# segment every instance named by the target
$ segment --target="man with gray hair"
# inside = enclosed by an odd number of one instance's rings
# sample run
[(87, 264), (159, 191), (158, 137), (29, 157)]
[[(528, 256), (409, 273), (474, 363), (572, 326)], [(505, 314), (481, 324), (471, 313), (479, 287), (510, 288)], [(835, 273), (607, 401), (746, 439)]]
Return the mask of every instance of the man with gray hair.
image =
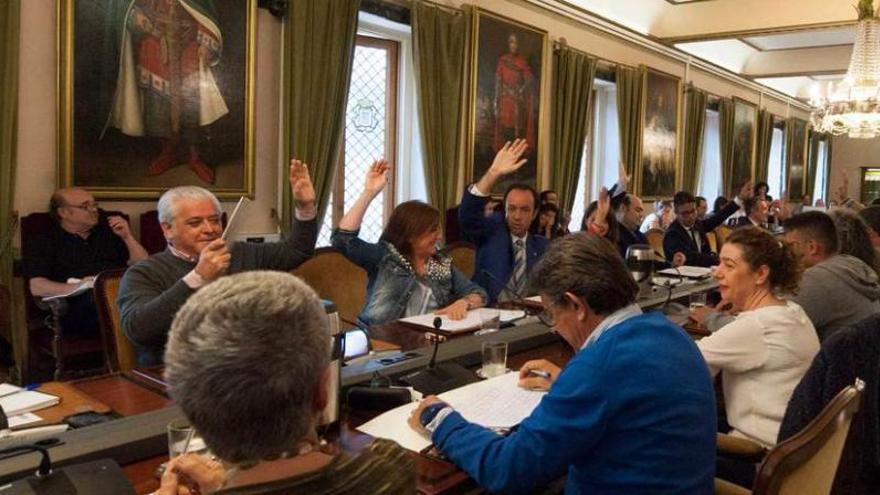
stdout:
[(123, 332), (135, 344), (139, 366), (153, 366), (161, 364), (169, 327), (176, 312), (196, 290), (226, 274), (259, 269), (290, 271), (312, 256), (317, 236), (315, 194), (306, 165), (298, 160), (291, 160), (289, 180), (296, 209), (291, 235), (280, 243), (254, 244), (239, 242), (229, 244), (221, 237), (222, 231), (220, 203), (208, 190), (193, 186), (173, 188), (164, 193), (158, 202), (159, 220), (168, 245), (167, 249), (131, 267), (122, 278), (118, 298)]
[[(316, 293), (301, 280), (287, 273), (253, 271), (224, 277), (192, 296), (177, 314), (172, 325), (165, 357), (165, 375), (170, 394), (213, 453), (224, 465), (193, 454), (173, 459), (164, 473), (158, 495), (177, 495), (183, 480), (200, 485), (195, 493), (240, 493), (369, 493), (390, 494), (415, 493), (414, 459), (396, 443), (378, 439), (358, 455), (324, 453), (315, 432), (316, 420), (328, 402), (330, 336), (326, 316)], [(239, 471), (229, 466), (250, 466)]]

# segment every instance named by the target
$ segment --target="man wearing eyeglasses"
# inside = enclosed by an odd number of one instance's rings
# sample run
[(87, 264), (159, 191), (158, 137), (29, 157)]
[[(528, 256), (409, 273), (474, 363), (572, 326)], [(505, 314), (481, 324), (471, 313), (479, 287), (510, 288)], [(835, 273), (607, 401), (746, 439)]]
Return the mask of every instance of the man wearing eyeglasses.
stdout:
[[(32, 294), (39, 297), (47, 297), (68, 294), (84, 284), (93, 281), (97, 274), (105, 270), (123, 267), (148, 257), (148, 253), (132, 235), (127, 221), (119, 216), (110, 216), (103, 220), (99, 213), (99, 206), (92, 194), (82, 188), (65, 188), (55, 192), (50, 199), (49, 214), (55, 220), (51, 229), (33, 242), (34, 247), (28, 258), (23, 260), (25, 273), (29, 280), (29, 286)], [(89, 291), (67, 299), (68, 310), (62, 322), (65, 333), (97, 333), (98, 324), (94, 301)]]

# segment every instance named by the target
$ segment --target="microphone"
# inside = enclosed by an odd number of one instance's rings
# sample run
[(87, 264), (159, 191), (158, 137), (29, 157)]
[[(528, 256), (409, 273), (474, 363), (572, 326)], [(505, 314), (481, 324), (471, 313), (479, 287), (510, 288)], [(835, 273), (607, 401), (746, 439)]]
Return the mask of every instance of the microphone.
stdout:
[[(516, 292), (511, 290), (504, 283), (501, 292), (507, 292), (513, 302), (519, 305), (525, 313), (532, 316), (543, 312), (543, 307), (536, 303), (525, 299), (521, 295)], [(484, 268), (479, 272), (497, 283), (501, 282), (493, 274)]]
[(436, 366), (436, 360), (439, 348), (440, 340), (439, 335), (439, 331), (442, 325), (442, 320), (439, 316), (434, 318), (433, 322), (433, 326), (436, 331), (438, 331), (438, 338), (435, 338), (434, 348), (431, 359), (428, 364), (427, 369), (434, 369)]
[(436, 361), (440, 344), (439, 331), (442, 325), (441, 317), (435, 317), (433, 321), (433, 328), (438, 332), (438, 336), (435, 340), (431, 359), (425, 369), (403, 376), (400, 380), (425, 395), (434, 395), (478, 381), (479, 379), (473, 372), (456, 363), (443, 363), (438, 365)]

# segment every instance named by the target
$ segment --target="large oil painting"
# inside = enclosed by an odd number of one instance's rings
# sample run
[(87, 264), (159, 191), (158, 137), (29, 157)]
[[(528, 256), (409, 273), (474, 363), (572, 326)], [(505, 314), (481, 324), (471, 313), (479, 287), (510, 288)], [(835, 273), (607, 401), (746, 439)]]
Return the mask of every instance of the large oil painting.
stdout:
[(678, 145), (680, 133), (680, 119), (681, 84), (679, 78), (648, 68), (645, 77), (645, 102), (644, 107), (641, 167), (639, 175), (639, 193), (646, 198), (671, 197), (676, 191), (678, 164)]
[(83, 186), (101, 198), (155, 198), (170, 186), (197, 185), (211, 189), (223, 198), (253, 194), (254, 145), (254, 53), (256, 0), (59, 0), (60, 65), (59, 70), (59, 174), (61, 186)]
[(486, 11), (477, 10), (474, 26), (472, 54), (474, 64), (472, 74), (472, 132), (470, 137), (468, 157), (470, 176), (476, 181), (489, 168), (497, 151), (508, 141), (524, 138), (528, 144), (526, 155), (527, 163), (515, 173), (505, 177), (496, 184), (494, 193), (500, 193), (511, 183), (522, 182), (537, 186), (538, 159), (541, 155), (540, 130), (541, 126), (541, 99), (544, 83), (542, 72), (546, 48), (546, 32)]
[(734, 105), (733, 164), (727, 190), (734, 196), (741, 186), (753, 178), (754, 153), (757, 135), (756, 131), (757, 123), (757, 106), (749, 102), (735, 98)]
[(794, 118), (789, 120), (787, 125), (790, 129), (787, 169), (786, 177), (788, 178), (787, 183), (788, 198), (795, 200), (802, 198), (805, 193), (806, 158), (807, 140), (808, 138), (806, 121)]

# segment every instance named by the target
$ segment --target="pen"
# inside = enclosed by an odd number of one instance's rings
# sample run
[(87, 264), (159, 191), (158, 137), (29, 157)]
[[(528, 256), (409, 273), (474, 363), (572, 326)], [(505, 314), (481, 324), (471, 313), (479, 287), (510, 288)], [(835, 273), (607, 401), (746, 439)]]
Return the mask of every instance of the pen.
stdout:
[(532, 376), (539, 377), (549, 380), (551, 378), (551, 374), (549, 372), (535, 369), (529, 369), (528, 374)]

